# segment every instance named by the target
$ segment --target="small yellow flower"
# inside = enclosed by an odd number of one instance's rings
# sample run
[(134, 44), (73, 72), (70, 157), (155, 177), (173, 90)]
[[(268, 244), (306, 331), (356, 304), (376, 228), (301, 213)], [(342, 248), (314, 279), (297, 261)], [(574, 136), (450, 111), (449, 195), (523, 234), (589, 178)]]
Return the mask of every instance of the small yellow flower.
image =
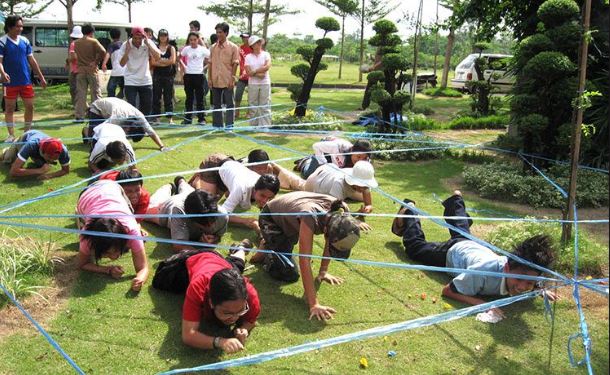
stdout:
[(361, 368), (365, 369), (368, 368), (368, 361), (365, 357), (361, 357), (359, 363)]

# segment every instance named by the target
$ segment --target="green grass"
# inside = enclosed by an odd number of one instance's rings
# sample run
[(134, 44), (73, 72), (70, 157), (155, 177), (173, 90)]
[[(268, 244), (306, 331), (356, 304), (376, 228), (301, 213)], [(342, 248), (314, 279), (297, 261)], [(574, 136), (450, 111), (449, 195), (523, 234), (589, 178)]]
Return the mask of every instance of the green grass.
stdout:
[[(339, 63), (333, 62), (329, 62), (327, 70), (321, 71), (316, 75), (316, 84), (325, 84), (329, 85), (340, 84), (344, 84), (366, 86), (366, 74), (364, 74), (362, 82), (358, 82), (359, 70), (359, 64), (344, 63), (342, 69), (342, 78), (338, 79)], [(294, 76), (290, 72), (290, 68), (302, 61), (279, 61), (275, 60), (270, 71), (272, 83), (276, 84), (301, 83), (300, 79)]]
[[(123, 279), (116, 281), (103, 276), (81, 272), (64, 306), (45, 324), (49, 332), (87, 373), (118, 374), (151, 374), (171, 368), (188, 367), (277, 349), (443, 312), (442, 286), (450, 279), (442, 274), (340, 264), (331, 264), (331, 272), (347, 280), (342, 286), (321, 285), (319, 291), (320, 301), (338, 309), (335, 319), (326, 323), (308, 320), (300, 282), (286, 285), (272, 281), (261, 269), (255, 268), (246, 272), (258, 289), (263, 308), (258, 326), (249, 339), (246, 351), (234, 356), (186, 348), (180, 341), (180, 317), (182, 298), (152, 289), (149, 281), (140, 294), (129, 293), (133, 268), (130, 257), (125, 255), (118, 261), (127, 271)], [(574, 306), (569, 297), (558, 303), (552, 354), (552, 368), (547, 370), (551, 326), (544, 320), (542, 300), (526, 302), (505, 308), (508, 319), (496, 325), (482, 324), (472, 317), (375, 339), (353, 342), (259, 365), (231, 370), (236, 374), (305, 373), (345, 374), (357, 372), (361, 356), (368, 358), (370, 374), (416, 373), (577, 374), (584, 370), (570, 368), (565, 348), (567, 337), (577, 331), (578, 319)], [(440, 215), (443, 210), (432, 194), (444, 197), (450, 193), (440, 181), (461, 174), (464, 163), (447, 159), (427, 162), (375, 161), (376, 175), (383, 190), (401, 199), (407, 197), (416, 200), (423, 210)], [(71, 367), (33, 330), (0, 337), (0, 373), (19, 374), (69, 374)], [(230, 134), (209, 136), (171, 152), (158, 155), (138, 165), (144, 176), (195, 168), (207, 153), (223, 150), (237, 156), (243, 156), (259, 145)], [(72, 173), (62, 178), (44, 182), (9, 179), (6, 166), (0, 166), (0, 204), (37, 196), (88, 177), (86, 148), (78, 140), (66, 141), (72, 156)], [(366, 221), (375, 229), (363, 237), (353, 252), (353, 258), (390, 262), (408, 262), (399, 239), (390, 232), (390, 218), (370, 218)], [(604, 299), (601, 307), (585, 309), (593, 341), (593, 364), (596, 374), (608, 373), (608, 314)], [(77, 192), (39, 202), (14, 210), (13, 214), (68, 214), (74, 212)], [(33, 238), (53, 241), (63, 248), (62, 255), (69, 258), (77, 253), (77, 236), (33, 230), (26, 233)], [(310, 150), (315, 137), (294, 137), (254, 136), (258, 139), (305, 152)], [(171, 253), (169, 246), (148, 241), (146, 249), (152, 268)], [(201, 133), (195, 131), (185, 132), (179, 128), (158, 132), (169, 146)], [(80, 136), (78, 126), (63, 125), (45, 129), (49, 134), (66, 139)], [(471, 208), (496, 210), (503, 214), (514, 214), (498, 203), (491, 204), (466, 196)], [(394, 213), (398, 206), (374, 192), (375, 213)], [(429, 240), (445, 240), (448, 235), (444, 229), (425, 220), (423, 226)], [(21, 221), (74, 229), (73, 219), (40, 219)], [(247, 236), (253, 239), (252, 233), (232, 226), (221, 242), (226, 245)], [(327, 93), (345, 108), (356, 105), (349, 93)], [(154, 151), (154, 143), (146, 139), (134, 146), (140, 158)], [(151, 192), (170, 179), (154, 179), (145, 181), (145, 187)], [(272, 159), (293, 156), (290, 152), (267, 148)], [(151, 235), (167, 237), (167, 230), (145, 224)], [(39, 103), (56, 103), (66, 95), (58, 93), (53, 101), (39, 93)], [(37, 114), (46, 116), (53, 112), (68, 114), (51, 108), (38, 106)], [(314, 253), (321, 254), (322, 239), (316, 237)], [(387, 358), (389, 349), (398, 352), (395, 358)], [(455, 309), (465, 305), (446, 300)], [(417, 298), (423, 291), (429, 296), (425, 301)], [(475, 233), (489, 226), (476, 224)], [(274, 103), (283, 100), (274, 94)], [(314, 261), (314, 271), (320, 262)]]

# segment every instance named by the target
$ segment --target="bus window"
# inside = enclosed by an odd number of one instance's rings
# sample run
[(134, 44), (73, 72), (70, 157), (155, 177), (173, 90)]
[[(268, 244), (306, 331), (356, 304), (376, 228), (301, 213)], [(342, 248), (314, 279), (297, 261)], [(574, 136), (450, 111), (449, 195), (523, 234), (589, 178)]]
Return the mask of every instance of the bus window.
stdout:
[(69, 45), (69, 34), (67, 30), (63, 28), (37, 27), (35, 35), (35, 47), (63, 47), (67, 48)]

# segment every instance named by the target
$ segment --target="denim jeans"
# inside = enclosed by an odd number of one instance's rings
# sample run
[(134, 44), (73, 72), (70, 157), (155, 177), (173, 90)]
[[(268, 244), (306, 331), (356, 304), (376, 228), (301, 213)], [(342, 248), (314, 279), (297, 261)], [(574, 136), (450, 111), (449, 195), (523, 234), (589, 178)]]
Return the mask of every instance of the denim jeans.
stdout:
[[(110, 76), (107, 86), (107, 96), (110, 97), (117, 97), (122, 99), (124, 96), (123, 92), (124, 90), (124, 77), (122, 76)], [(118, 94), (116, 91), (118, 87)]]
[[(124, 88), (125, 97), (128, 102), (135, 107), (137, 107), (145, 116), (149, 116), (152, 111), (152, 85), (142, 86), (130, 86), (126, 85)], [(139, 105), (137, 105), (138, 97), (139, 99)]]

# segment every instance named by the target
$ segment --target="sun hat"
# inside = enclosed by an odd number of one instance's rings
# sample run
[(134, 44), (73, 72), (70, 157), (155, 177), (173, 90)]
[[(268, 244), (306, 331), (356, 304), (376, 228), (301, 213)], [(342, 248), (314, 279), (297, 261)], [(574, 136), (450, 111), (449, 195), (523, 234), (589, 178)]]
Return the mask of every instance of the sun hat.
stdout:
[(143, 27), (139, 26), (134, 26), (131, 31), (131, 35), (134, 36), (138, 34), (143, 35), (141, 36), (146, 36), (146, 34)]
[(370, 162), (366, 161), (358, 161), (351, 170), (348, 168), (343, 170), (346, 172), (345, 181), (350, 185), (355, 185), (357, 186), (374, 188), (378, 187), (378, 183), (374, 177), (374, 168)]
[(74, 26), (70, 35), (71, 38), (75, 38), (79, 39), (83, 37), (84, 36), (82, 32), (82, 27), (77, 25), (78, 26)]
[(263, 40), (259, 37), (255, 35), (252, 36), (250, 36), (248, 40), (248, 44), (249, 46), (253, 46), (256, 43)]
[(242, 38), (250, 38), (251, 35), (249, 33), (245, 32), (243, 33), (242, 33), (239, 35), (241, 39)]
[(330, 256), (336, 258), (345, 259), (349, 258), (352, 249), (358, 241), (360, 237), (360, 231), (358, 221), (348, 214), (340, 213), (334, 213), (329, 219), (326, 231), (328, 233), (329, 249)]
[(43, 154), (46, 154), (57, 159), (61, 153), (63, 149), (63, 145), (59, 139), (55, 138), (48, 138), (40, 141), (40, 148)]

